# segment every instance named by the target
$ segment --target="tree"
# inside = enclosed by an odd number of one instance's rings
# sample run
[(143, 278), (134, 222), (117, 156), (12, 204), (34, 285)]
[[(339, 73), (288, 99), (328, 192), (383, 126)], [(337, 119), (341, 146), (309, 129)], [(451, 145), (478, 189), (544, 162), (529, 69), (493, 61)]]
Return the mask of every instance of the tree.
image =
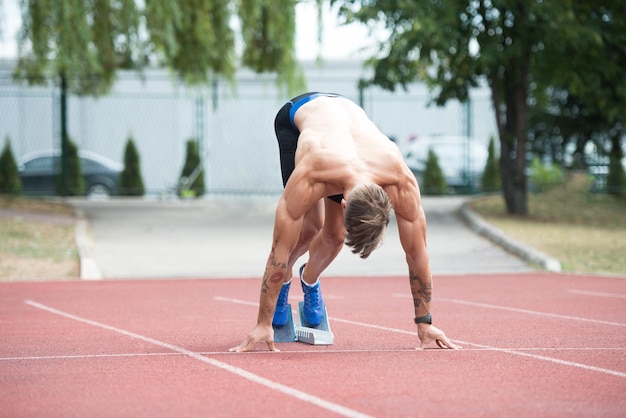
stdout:
[(481, 180), (481, 184), (484, 191), (491, 191), (500, 190), (501, 185), (500, 181), (498, 160), (496, 156), (495, 146), (495, 142), (493, 136), (489, 139), (488, 150), (488, 154), (487, 159)]
[[(550, 73), (554, 78), (563, 73), (578, 73), (572, 65), (571, 55), (566, 55), (563, 45), (578, 51), (597, 44), (599, 28), (583, 18), (585, 14), (575, 6), (583, 2), (588, 7), (602, 8), (594, 2), (519, 0), (487, 0), (411, 1), (369, 0), (365, 2), (353, 0), (330, 0), (340, 6), (339, 13), (349, 22), (357, 21), (368, 24), (382, 23), (389, 32), (389, 38), (380, 45), (379, 54), (367, 62), (373, 69), (373, 77), (362, 81), (364, 86), (374, 84), (393, 91), (399, 85), (406, 88), (407, 84), (418, 79), (425, 80), (435, 94), (434, 102), (440, 106), (452, 99), (467, 100), (470, 89), (486, 82), (491, 90), (500, 144), (500, 171), (503, 195), (508, 213), (527, 215), (526, 154), (529, 105), (536, 91), (543, 91), (551, 80), (543, 76)], [(612, 0), (609, 7), (617, 8), (620, 0)]]
[(1, 154), (0, 155), (0, 194), (15, 195), (19, 195), (21, 192), (21, 181), (18, 170), (11, 147), (9, 138), (7, 137)]
[[(586, 167), (584, 150), (588, 142), (593, 142), (601, 155), (618, 162), (623, 156), (622, 147), (624, 139), (624, 104), (626, 100), (626, 78), (622, 75), (626, 64), (626, 3), (619, 0), (609, 0), (600, 5), (593, 2), (572, 2), (572, 12), (578, 21), (583, 23), (581, 30), (587, 33), (585, 46), (567, 39), (558, 44), (560, 55), (568, 57), (568, 66), (564, 71), (539, 73), (536, 77), (542, 79), (540, 85), (548, 85), (547, 89), (537, 91), (538, 105), (531, 110), (531, 132), (533, 139), (533, 150), (539, 155), (550, 153), (554, 161), (561, 162), (567, 146), (575, 145), (574, 167)], [(618, 171), (613, 176), (618, 182), (623, 170), (620, 164), (609, 164), (610, 169)]]
[(141, 171), (140, 157), (133, 138), (132, 136), (128, 138), (124, 153), (124, 168), (120, 176), (118, 189), (120, 195), (127, 196), (142, 196), (145, 192)]
[[(150, 63), (170, 68), (180, 78), (190, 84), (206, 83), (219, 76), (232, 80), (236, 65), (235, 34), (231, 24), (234, 10), (239, 14), (244, 42), (244, 64), (257, 71), (278, 72), (278, 81), (286, 85), (290, 91), (300, 87), (293, 40), (295, 29), (295, 0), (148, 0), (141, 2), (134, 0), (32, 0), (21, 2), (22, 27), (18, 37), (18, 62), (14, 77), (32, 84), (44, 83), (53, 77), (57, 79), (61, 92), (60, 122), (62, 143), (61, 194), (65, 195), (67, 184), (67, 103), (67, 92), (90, 95), (106, 94), (114, 84), (116, 72), (121, 69), (142, 69)], [(257, 48), (262, 48), (262, 53), (256, 53)]]
[[(65, 196), (80, 196), (85, 194), (85, 182), (79, 157), (78, 146), (68, 137), (63, 141), (66, 145), (66, 157), (67, 161), (66, 166), (66, 170), (65, 183), (61, 171), (57, 171), (56, 178), (56, 188), (57, 194), (61, 194)], [(63, 188), (66, 190), (62, 193)]]
[(205, 195), (204, 171), (196, 139), (190, 139), (186, 145), (186, 156), (184, 165), (181, 174), (181, 182), (182, 186), (181, 193), (191, 190), (195, 197)]
[(427, 159), (425, 165), (423, 177), (421, 186), (422, 186), (425, 195), (442, 195), (447, 193), (448, 187), (442, 170), (439, 164), (437, 154), (431, 149), (429, 149)]

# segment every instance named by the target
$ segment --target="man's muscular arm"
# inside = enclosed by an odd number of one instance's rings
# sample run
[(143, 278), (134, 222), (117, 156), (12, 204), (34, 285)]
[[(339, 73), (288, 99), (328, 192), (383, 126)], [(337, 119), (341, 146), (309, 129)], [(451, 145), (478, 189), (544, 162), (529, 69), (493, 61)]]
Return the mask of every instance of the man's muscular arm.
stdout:
[(257, 325), (242, 343), (228, 350), (239, 352), (252, 350), (258, 342), (265, 342), (271, 351), (279, 351), (274, 347), (272, 321), (278, 297), (283, 283), (291, 273), (288, 269), (288, 263), (290, 255), (297, 242), (302, 224), (302, 217), (294, 219), (289, 215), (285, 199), (281, 198), (277, 206), (272, 247), (266, 266), (261, 285)]
[[(420, 206), (416, 215), (411, 221), (396, 213), (401, 243), (405, 252), (409, 271), (410, 286), (412, 295), (416, 322), (430, 314), (430, 308), (433, 287), (426, 245), (426, 222), (423, 210)], [(422, 349), (433, 340), (442, 348), (461, 348), (450, 341), (442, 330), (426, 322), (418, 322), (417, 328), (420, 345), (417, 349)]]

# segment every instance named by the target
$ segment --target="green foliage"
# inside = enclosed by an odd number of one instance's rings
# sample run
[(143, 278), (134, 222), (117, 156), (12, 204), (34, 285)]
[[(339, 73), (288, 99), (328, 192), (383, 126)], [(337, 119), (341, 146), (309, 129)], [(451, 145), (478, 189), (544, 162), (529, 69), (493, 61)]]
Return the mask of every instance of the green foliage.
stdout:
[(425, 166), (422, 183), (420, 187), (425, 195), (440, 195), (447, 194), (448, 188), (443, 172), (439, 164), (437, 154), (431, 149), (429, 149), (427, 160)]
[(129, 135), (124, 153), (124, 169), (120, 175), (118, 189), (119, 194), (125, 196), (142, 196), (145, 192), (141, 171), (140, 161), (140, 157), (133, 138)]
[(18, 36), (18, 63), (15, 73), (17, 77), (33, 84), (45, 82), (48, 76), (63, 75), (68, 79), (70, 89), (81, 94), (101, 95), (109, 91), (114, 81), (117, 69), (139, 67), (145, 64), (146, 51), (142, 48), (139, 34), (140, 30), (140, 14), (135, 1), (131, 0), (86, 2), (82, 0), (40, 0), (25, 2), (22, 8), (22, 28)]
[(292, 89), (304, 86), (304, 78), (295, 58), (295, 0), (257, 0), (240, 7), (239, 13), (242, 23), (242, 33), (245, 45), (242, 60), (245, 65), (260, 73), (278, 70), (279, 83)]
[(548, 190), (557, 185), (563, 184), (564, 180), (563, 172), (559, 166), (552, 164), (543, 164), (538, 158), (534, 158), (531, 163), (530, 172), (530, 180), (538, 192), (543, 192)]
[[(67, 181), (65, 193), (66, 196), (80, 196), (85, 194), (85, 182), (80, 163), (78, 152), (78, 146), (68, 137), (66, 140), (66, 154), (67, 164), (66, 179)], [(56, 175), (56, 193), (59, 195), (63, 195), (63, 187), (62, 183), (63, 179), (63, 174), (61, 171), (61, 166)]]
[(11, 147), (10, 139), (7, 137), (1, 154), (0, 155), (0, 194), (5, 194), (15, 196), (21, 194), (21, 181), (18, 170)]
[(181, 197), (196, 197), (204, 195), (205, 191), (204, 171), (199, 153), (198, 145), (196, 139), (189, 139), (186, 144), (186, 159), (181, 174), (181, 181), (182, 187), (180, 191)]
[[(559, 31), (570, 31), (564, 35), (556, 37), (550, 45), (554, 56), (567, 57), (564, 68), (555, 70), (552, 57), (546, 61), (544, 70), (535, 74), (540, 86), (549, 86), (535, 90), (537, 106), (532, 108), (530, 113), (534, 152), (549, 155), (556, 161), (562, 161), (566, 149), (575, 146), (574, 165), (578, 168), (584, 168), (583, 154), (587, 142), (594, 142), (599, 149), (608, 149), (612, 137), (622, 138), (624, 122), (624, 104), (626, 100), (626, 79), (623, 75), (623, 70), (626, 66), (626, 54), (624, 50), (626, 27), (626, 3), (621, 0), (610, 0), (601, 2), (571, 2), (569, 16), (562, 16), (555, 22)], [(575, 21), (576, 25), (565, 27), (561, 24), (568, 21)]]
[(238, 59), (235, 47), (235, 34), (231, 25), (236, 13), (239, 17), (244, 45), (243, 64), (258, 72), (277, 72), (279, 83), (293, 91), (304, 84), (295, 55), (295, 0), (153, 0), (142, 2), (131, 0), (39, 0), (22, 2), (22, 29), (18, 37), (18, 64), (15, 76), (32, 84), (45, 82), (51, 76), (64, 75), (70, 84), (70, 90), (83, 94), (95, 95), (106, 94), (113, 84), (117, 69), (141, 69), (151, 64), (169, 67), (176, 75), (189, 84), (209, 83), (215, 76), (222, 76), (232, 81)]
[(157, 54), (159, 61), (173, 69), (183, 80), (190, 84), (206, 83), (212, 79), (211, 74), (224, 75), (228, 80), (232, 78), (235, 68), (234, 32), (229, 25), (232, 17), (230, 2), (225, 0), (164, 0), (146, 2), (145, 14), (151, 46)]
[(390, 33), (381, 42), (375, 56), (368, 60), (372, 76), (360, 83), (365, 86), (372, 84), (394, 91), (397, 86), (407, 87), (412, 81), (423, 80), (433, 89), (435, 104), (442, 105), (451, 99), (466, 100), (471, 89), (486, 81), (491, 89), (501, 153), (505, 155), (516, 155), (515, 159), (507, 159), (501, 169), (502, 188), (508, 212), (525, 216), (527, 209), (526, 180), (526, 158), (529, 104), (546, 102), (544, 93), (556, 85), (581, 98), (588, 108), (599, 108), (606, 115), (623, 113), (626, 91), (626, 79), (623, 75), (626, 25), (626, 3), (622, 0), (608, 0), (604, 2), (550, 1), (520, 1), (506, 0), (489, 2), (460, 0), (438, 1), (385, 1), (331, 0), (332, 4), (338, 5), (340, 14), (349, 22), (358, 21), (371, 27), (377, 25), (385, 27)]
[(626, 173), (624, 170), (619, 153), (612, 153), (610, 156), (609, 166), (609, 170), (606, 184), (608, 193), (616, 195), (626, 195)]
[(482, 176), (481, 182), (483, 190), (488, 192), (502, 189), (501, 188), (501, 183), (498, 157), (496, 155), (494, 139), (492, 135), (490, 139), (488, 147), (488, 155), (485, 167)]

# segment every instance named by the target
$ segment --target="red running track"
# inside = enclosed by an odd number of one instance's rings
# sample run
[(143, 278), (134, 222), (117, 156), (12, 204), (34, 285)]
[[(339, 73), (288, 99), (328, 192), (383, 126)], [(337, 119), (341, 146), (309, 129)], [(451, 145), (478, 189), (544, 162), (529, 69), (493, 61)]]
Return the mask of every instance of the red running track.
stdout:
[[(530, 274), (435, 277), (433, 322), (465, 349), (456, 351), (435, 348), (419, 351), (407, 278), (403, 277), (369, 278), (323, 278), (323, 289), (336, 342), (331, 346), (312, 346), (301, 343), (279, 343), (280, 353), (269, 353), (262, 344), (252, 353), (229, 353), (227, 349), (239, 343), (255, 324), (259, 286), (258, 280), (189, 280), (11, 283), (0, 284), (0, 417), (187, 417), (280, 416), (473, 417), (477, 416), (520, 417), (622, 417), (626, 415), (626, 279), (562, 274), (534, 273)], [(301, 301), (301, 290), (293, 287), (290, 303)]]

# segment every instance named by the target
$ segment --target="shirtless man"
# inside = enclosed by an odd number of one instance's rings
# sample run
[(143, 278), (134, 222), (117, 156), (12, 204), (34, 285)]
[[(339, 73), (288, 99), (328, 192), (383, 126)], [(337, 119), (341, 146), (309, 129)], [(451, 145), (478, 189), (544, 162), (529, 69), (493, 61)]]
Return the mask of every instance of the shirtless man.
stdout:
[(282, 175), (285, 189), (277, 205), (272, 245), (262, 282), (257, 324), (243, 342), (229, 350), (239, 352), (251, 350), (259, 343), (266, 343), (270, 350), (278, 351), (274, 345), (272, 324), (282, 327), (287, 321), (287, 303), (294, 262), (309, 250), (309, 261), (298, 270), (304, 295), (304, 321), (310, 325), (318, 325), (323, 318), (324, 306), (318, 277), (336, 257), (344, 244), (363, 259), (380, 245), (393, 208), (397, 222), (400, 240), (407, 260), (420, 350), (434, 340), (441, 348), (461, 348), (449, 340), (443, 331), (433, 326), (430, 311), (432, 281), (426, 245), (426, 222), (415, 177), (406, 165), (396, 145), (385, 136), (356, 104), (341, 95), (325, 93), (306, 93), (287, 102), (276, 115), (275, 128), (279, 144)]

